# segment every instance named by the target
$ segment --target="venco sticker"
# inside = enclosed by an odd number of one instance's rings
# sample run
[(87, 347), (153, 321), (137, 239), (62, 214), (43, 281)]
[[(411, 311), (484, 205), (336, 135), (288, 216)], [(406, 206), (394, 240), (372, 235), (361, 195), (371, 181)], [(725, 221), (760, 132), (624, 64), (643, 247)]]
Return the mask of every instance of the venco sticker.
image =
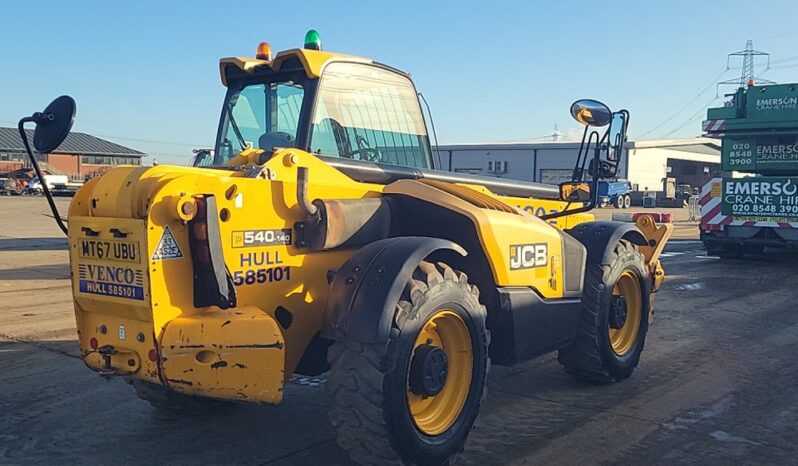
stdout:
[(144, 300), (143, 271), (125, 267), (85, 264), (78, 264), (79, 286), (79, 292), (135, 300)]
[(787, 222), (798, 221), (798, 178), (781, 178), (777, 177), (757, 178), (751, 178), (733, 179), (727, 178), (723, 180), (721, 212), (725, 215), (729, 215), (738, 220), (749, 220)]

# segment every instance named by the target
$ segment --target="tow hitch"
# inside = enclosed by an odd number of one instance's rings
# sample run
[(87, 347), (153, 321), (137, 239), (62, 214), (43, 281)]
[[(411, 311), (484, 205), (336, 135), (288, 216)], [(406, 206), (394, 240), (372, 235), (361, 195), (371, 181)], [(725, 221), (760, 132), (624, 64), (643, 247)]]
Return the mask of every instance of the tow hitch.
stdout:
[[(84, 360), (92, 367), (100, 366), (102, 368), (97, 373), (103, 377), (122, 376), (134, 374), (138, 369), (140, 364), (137, 355), (132, 352), (120, 350), (111, 345), (105, 345), (92, 352), (88, 353), (84, 356)], [(99, 364), (91, 364), (90, 359), (99, 359)]]

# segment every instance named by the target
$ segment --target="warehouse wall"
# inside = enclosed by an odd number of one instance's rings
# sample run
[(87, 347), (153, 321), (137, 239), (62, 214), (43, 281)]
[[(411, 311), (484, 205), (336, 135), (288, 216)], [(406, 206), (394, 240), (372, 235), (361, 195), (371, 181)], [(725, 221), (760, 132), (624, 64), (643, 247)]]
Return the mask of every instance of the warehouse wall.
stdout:
[(668, 173), (667, 167), (670, 159), (675, 158), (681, 161), (694, 163), (698, 172), (703, 173), (703, 167), (708, 166), (712, 169), (719, 167), (719, 157), (706, 154), (692, 153), (664, 148), (642, 148), (629, 150), (628, 179), (633, 185), (637, 185), (639, 190), (663, 191), (663, 177), (676, 177), (677, 173)]
[[(456, 171), (488, 176), (499, 176), (505, 178), (527, 181), (556, 183), (570, 179), (571, 174), (577, 157), (578, 147), (548, 147), (533, 149), (451, 149), (451, 171)], [(498, 174), (488, 172), (488, 161), (505, 161), (505, 172)], [(444, 170), (449, 169), (449, 150), (441, 150), (442, 166)], [(624, 157), (619, 168), (619, 177), (625, 177), (626, 173)], [(438, 155), (432, 154), (437, 159)]]
[[(485, 176), (496, 176), (518, 180), (533, 181), (534, 173), (534, 151), (530, 150), (506, 149), (498, 150), (452, 150), (452, 171), (470, 173)], [(488, 172), (488, 161), (504, 161), (506, 172), (497, 174)], [(441, 156), (445, 169), (448, 164), (448, 151), (441, 151)]]
[[(470, 173), (485, 176), (496, 176), (505, 178), (554, 184), (570, 179), (579, 149), (579, 143), (566, 142), (557, 144), (537, 144), (533, 146), (521, 144), (501, 145), (497, 144), (475, 145), (453, 145), (442, 149), (440, 156), (442, 169)], [(696, 186), (695, 180), (696, 176), (668, 172), (669, 159), (679, 160), (679, 170), (694, 163), (696, 174), (703, 174), (703, 168), (708, 165), (712, 171), (719, 167), (719, 151), (714, 154), (701, 153), (712, 149), (698, 147), (701, 143), (694, 145), (667, 145), (626, 149), (620, 159), (617, 178), (628, 179), (641, 190), (662, 191), (664, 178), (670, 176), (686, 178), (678, 182)], [(488, 168), (490, 162), (501, 161), (505, 163), (504, 173), (491, 173)], [(451, 168), (449, 165), (451, 152)]]

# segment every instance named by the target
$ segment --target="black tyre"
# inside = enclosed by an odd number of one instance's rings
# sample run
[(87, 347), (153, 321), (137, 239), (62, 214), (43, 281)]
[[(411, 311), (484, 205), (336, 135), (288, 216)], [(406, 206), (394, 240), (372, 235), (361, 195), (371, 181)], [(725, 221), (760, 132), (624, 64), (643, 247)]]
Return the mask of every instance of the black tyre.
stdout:
[(624, 195), (624, 208), (627, 209), (631, 207), (631, 196), (627, 194), (628, 195)]
[(614, 207), (619, 209), (623, 208), (624, 202), (624, 198), (622, 195), (618, 195), (613, 199), (613, 203)]
[(219, 410), (225, 407), (230, 407), (232, 403), (210, 398), (190, 396), (173, 391), (164, 386), (136, 379), (127, 379), (128, 383), (133, 387), (137, 396), (142, 399), (150, 403), (152, 407), (160, 411), (171, 414), (194, 415), (202, 414)]
[(727, 244), (705, 243), (707, 248), (707, 255), (714, 256), (718, 256), (722, 259), (742, 259), (746, 251), (744, 246), (736, 244)]
[(615, 382), (630, 376), (638, 364), (644, 345), (648, 326), (650, 306), (650, 282), (643, 256), (633, 244), (625, 240), (620, 240), (614, 249), (609, 265), (589, 265), (586, 274), (578, 334), (574, 342), (559, 351), (558, 359), (567, 372), (581, 378), (603, 383)]
[(477, 419), (479, 410), (486, 393), (486, 378), (489, 367), (488, 347), (489, 335), (485, 325), (486, 310), (479, 302), (477, 288), (469, 284), (466, 275), (441, 264), (422, 262), (413, 274), (396, 306), (392, 333), (386, 343), (366, 344), (347, 338), (346, 329), (340, 329), (329, 355), (331, 371), (327, 386), (332, 399), (330, 419), (337, 432), (338, 443), (360, 464), (406, 464), (435, 465), (448, 464), (462, 448)]

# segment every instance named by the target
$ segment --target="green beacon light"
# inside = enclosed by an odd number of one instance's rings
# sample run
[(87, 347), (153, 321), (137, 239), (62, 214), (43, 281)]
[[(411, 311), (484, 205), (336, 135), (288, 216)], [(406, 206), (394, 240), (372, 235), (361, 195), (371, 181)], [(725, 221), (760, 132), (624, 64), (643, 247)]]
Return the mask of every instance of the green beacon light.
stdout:
[(306, 32), (304, 43), (304, 48), (307, 49), (321, 51), (321, 40), (319, 34), (316, 30), (312, 29)]

